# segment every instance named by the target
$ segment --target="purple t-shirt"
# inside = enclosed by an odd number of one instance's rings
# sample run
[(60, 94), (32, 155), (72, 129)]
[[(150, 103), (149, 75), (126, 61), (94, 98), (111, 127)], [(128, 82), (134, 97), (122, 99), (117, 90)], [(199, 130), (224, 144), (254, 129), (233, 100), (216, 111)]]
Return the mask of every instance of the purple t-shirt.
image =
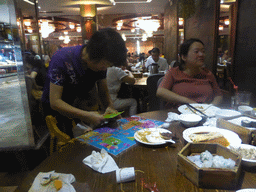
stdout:
[[(49, 103), (49, 98), (50, 82), (56, 85), (63, 86), (62, 100), (72, 105), (76, 97), (86, 99), (87, 94), (86, 93), (92, 89), (97, 81), (101, 79), (106, 79), (106, 71), (102, 71), (96, 72), (88, 68), (82, 66), (81, 53), (84, 46), (78, 46), (70, 47), (66, 47), (56, 51), (51, 60), (49, 66), (43, 93), (42, 98), (42, 103)], [(86, 64), (83, 65), (86, 66)]]

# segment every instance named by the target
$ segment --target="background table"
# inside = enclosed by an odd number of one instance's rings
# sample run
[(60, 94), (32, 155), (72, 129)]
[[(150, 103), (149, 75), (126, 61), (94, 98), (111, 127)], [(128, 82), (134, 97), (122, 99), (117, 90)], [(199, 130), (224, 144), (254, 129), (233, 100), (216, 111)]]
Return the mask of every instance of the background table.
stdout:
[[(121, 191), (121, 186), (123, 191), (127, 192), (144, 191), (150, 191), (141, 187), (141, 179), (144, 179), (146, 183), (151, 183), (156, 182), (159, 191), (164, 192), (178, 191), (199, 192), (223, 192), (228, 190), (199, 189), (177, 170), (177, 153), (183, 148), (185, 144), (181, 134), (185, 129), (180, 123), (176, 122), (171, 124), (169, 130), (173, 131), (180, 139), (178, 143), (174, 145), (169, 144), (156, 147), (147, 146), (139, 143), (125, 151), (121, 154), (113, 157), (119, 167), (120, 168), (133, 167), (137, 170), (141, 170), (136, 172), (136, 180), (132, 182), (120, 184), (116, 184), (115, 172), (103, 174), (99, 173), (82, 163), (83, 159), (92, 153), (92, 150), (101, 151), (90, 146), (76, 141), (72, 144), (67, 145), (62, 151), (55, 153), (44, 161), (36, 168), (27, 175), (21, 186), (18, 187), (17, 191), (28, 191), (34, 179), (39, 172), (46, 172), (54, 170), (59, 173), (70, 173), (74, 175), (76, 179), (76, 181), (73, 185), (78, 192), (82, 191), (101, 192), (114, 192)], [(256, 188), (256, 169), (251, 169), (250, 172), (243, 172), (240, 181), (240, 188)], [(167, 111), (163, 110), (164, 111), (156, 111), (140, 114), (141, 117), (163, 121), (167, 118)]]

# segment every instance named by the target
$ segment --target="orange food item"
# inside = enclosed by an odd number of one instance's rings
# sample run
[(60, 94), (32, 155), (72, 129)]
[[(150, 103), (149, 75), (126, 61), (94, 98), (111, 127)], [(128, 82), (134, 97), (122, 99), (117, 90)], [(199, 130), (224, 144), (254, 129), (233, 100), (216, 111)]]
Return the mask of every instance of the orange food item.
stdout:
[(62, 181), (60, 180), (54, 180), (54, 185), (57, 190), (57, 191), (61, 189), (62, 187)]
[(219, 137), (221, 138), (217, 138), (207, 141), (203, 141), (206, 143), (217, 143), (222, 145), (226, 147), (230, 145), (230, 144), (226, 138), (224, 137)]

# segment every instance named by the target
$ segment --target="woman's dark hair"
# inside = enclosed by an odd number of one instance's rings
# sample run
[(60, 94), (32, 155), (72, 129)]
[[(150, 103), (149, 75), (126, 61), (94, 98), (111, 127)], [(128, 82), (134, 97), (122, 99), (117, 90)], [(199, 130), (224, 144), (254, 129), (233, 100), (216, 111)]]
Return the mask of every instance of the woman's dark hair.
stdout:
[(109, 28), (105, 28), (94, 33), (88, 42), (86, 48), (90, 60), (99, 61), (102, 59), (106, 59), (107, 61), (111, 62), (116, 66), (120, 66), (124, 63), (126, 62), (127, 54), (127, 49), (124, 41), (120, 34), (113, 29)]
[(200, 39), (194, 38), (190, 38), (192, 39), (189, 39), (185, 41), (184, 42), (180, 47), (179, 55), (180, 57), (180, 61), (179, 68), (180, 70), (184, 70), (184, 66), (185, 62), (182, 59), (182, 55), (185, 56), (187, 56), (190, 46), (195, 42), (198, 42), (202, 44), (203, 46), (204, 44)]

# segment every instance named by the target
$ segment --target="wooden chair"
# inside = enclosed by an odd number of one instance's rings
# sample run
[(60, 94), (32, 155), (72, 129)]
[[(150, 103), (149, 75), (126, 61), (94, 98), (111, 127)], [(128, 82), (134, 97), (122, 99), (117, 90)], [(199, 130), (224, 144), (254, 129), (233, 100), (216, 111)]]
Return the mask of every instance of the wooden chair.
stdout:
[[(55, 150), (53, 149), (59, 150), (61, 146), (65, 145), (65, 144), (71, 140), (70, 136), (63, 132), (59, 130), (59, 128), (57, 126), (57, 122), (56, 118), (51, 115), (47, 115), (49, 116), (46, 116), (46, 123), (50, 133), (51, 138), (50, 139), (50, 156)], [(56, 146), (53, 145), (56, 143)]]

